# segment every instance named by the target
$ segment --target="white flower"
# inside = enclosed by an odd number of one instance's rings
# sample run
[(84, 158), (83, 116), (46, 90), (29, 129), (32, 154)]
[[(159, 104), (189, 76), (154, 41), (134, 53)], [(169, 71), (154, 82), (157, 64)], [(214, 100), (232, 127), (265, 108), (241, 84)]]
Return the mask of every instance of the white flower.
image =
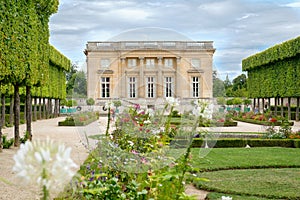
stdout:
[(222, 196), (222, 198), (220, 199), (225, 200), (232, 200), (232, 197), (228, 196)]
[(202, 116), (203, 118), (203, 113), (201, 112), (201, 108), (199, 107), (194, 107), (193, 112), (192, 110), (193, 116), (194, 114), (197, 118), (198, 117)]
[(155, 113), (153, 109), (146, 109), (146, 114), (149, 114), (149, 117), (153, 117)]
[(49, 191), (53, 191), (57, 190), (62, 189), (67, 182), (74, 176), (76, 172), (77, 166), (70, 157), (71, 148), (66, 148), (63, 144), (59, 145), (48, 139), (45, 141), (35, 141), (31, 142), (27, 140), (25, 144), (21, 144), (20, 148), (16, 154), (14, 155), (15, 165), (13, 166), (13, 170), (20, 179), (26, 184), (32, 183), (33, 184), (38, 184), (42, 187), (45, 186)]
[(135, 144), (131, 141), (128, 141), (129, 145), (132, 146)]
[(146, 120), (145, 119), (144, 124), (150, 124), (153, 123), (149, 120)]
[(166, 97), (167, 104), (171, 106), (175, 106), (173, 107), (178, 106), (179, 106), (179, 100), (173, 97)]
[(108, 109), (110, 108), (113, 109), (115, 108), (114, 103), (111, 101), (107, 101), (105, 104), (105, 108)]
[(192, 112), (196, 117), (202, 116), (203, 118), (212, 119), (212, 117), (214, 106), (213, 104), (209, 104), (206, 102), (204, 102), (197, 100), (194, 101), (195, 106)]

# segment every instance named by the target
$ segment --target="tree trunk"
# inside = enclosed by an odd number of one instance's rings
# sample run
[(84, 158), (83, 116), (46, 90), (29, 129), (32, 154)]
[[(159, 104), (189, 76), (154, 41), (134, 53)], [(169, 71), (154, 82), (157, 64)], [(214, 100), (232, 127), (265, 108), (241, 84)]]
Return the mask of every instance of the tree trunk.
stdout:
[(10, 98), (10, 110), (9, 123), (12, 127), (14, 123), (14, 98), (12, 95)]
[(274, 111), (274, 115), (277, 116), (277, 106), (278, 100), (276, 96), (275, 98), (275, 104)]
[(26, 118), (27, 108), (26, 104), (27, 106), (26, 96), (25, 94), (25, 100), (23, 110), (24, 108), (23, 117), (24, 123), (26, 123)]
[(2, 94), (1, 98), (1, 102), (2, 106), (1, 109), (1, 125), (2, 127), (5, 126), (5, 108), (6, 110), (5, 101), (5, 94)]
[(43, 109), (42, 107), (43, 115), (43, 119), (46, 119), (46, 111), (45, 98), (43, 98)]
[(288, 120), (291, 120), (291, 97), (288, 97)]
[(31, 90), (31, 86), (26, 86), (26, 127), (27, 133), (29, 137), (28, 139), (31, 141), (32, 139), (32, 128), (31, 124), (32, 118), (32, 107)]
[(260, 112), (260, 98), (257, 98), (257, 108), (259, 114)]
[(55, 99), (54, 112), (54, 116), (55, 118), (58, 117), (59, 107), (59, 103), (58, 99)]
[[(0, 152), (2, 152), (3, 145), (2, 144), (2, 131), (3, 121), (1, 120), (0, 123)], [(1, 114), (1, 118), (3, 117), (3, 106), (5, 108), (5, 101), (4, 99), (4, 105), (2, 100), (1, 103), (2, 101), (1, 109), (2, 107), (1, 112), (2, 110)], [(3, 99), (3, 96), (5, 100), (5, 96), (6, 95), (2, 94), (1, 99)], [(4, 110), (4, 118), (5, 116), (5, 109)]]
[(38, 98), (34, 97), (34, 103), (33, 116), (33, 121), (37, 121), (37, 99)]
[(253, 104), (252, 111), (255, 112), (256, 106), (256, 98), (253, 99)]
[(41, 121), (42, 117), (42, 99), (40, 96), (39, 101), (39, 118)]
[(61, 100), (59, 98), (58, 100), (58, 116), (60, 116), (60, 104)]
[(296, 114), (296, 121), (299, 121), (299, 107), (300, 101), (299, 103), (300, 98), (298, 97), (297, 96), (297, 101)]
[(52, 118), (52, 99), (50, 99), (52, 98), (48, 99), (48, 118)]
[(266, 105), (265, 98), (262, 98), (262, 113), (264, 114), (266, 110)]
[(284, 110), (283, 105), (284, 107), (283, 102), (284, 98), (282, 96), (281, 99), (281, 117), (284, 117)]
[(49, 100), (47, 97), (47, 104), (45, 106), (45, 110), (46, 112), (45, 111), (46, 115), (46, 119), (49, 119)]
[(20, 143), (20, 135), (19, 131), (20, 119), (20, 100), (19, 89), (19, 85), (15, 84), (17, 85), (14, 85), (14, 132), (14, 145), (15, 147), (19, 147)]

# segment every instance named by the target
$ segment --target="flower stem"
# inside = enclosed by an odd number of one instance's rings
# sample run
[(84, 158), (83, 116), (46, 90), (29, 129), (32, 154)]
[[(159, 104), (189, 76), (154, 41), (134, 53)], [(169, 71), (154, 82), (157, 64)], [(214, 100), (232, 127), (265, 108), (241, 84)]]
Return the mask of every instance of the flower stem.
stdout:
[(111, 109), (109, 106), (108, 111), (108, 118), (106, 130), (106, 135), (107, 137), (109, 133), (110, 123), (110, 109)]
[[(48, 200), (49, 198), (49, 192), (46, 186), (46, 185), (43, 184), (43, 195), (42, 200)], [(44, 167), (42, 173), (42, 178), (45, 179), (47, 179), (47, 175), (46, 170)], [(46, 161), (43, 161), (43, 166), (45, 162)]]

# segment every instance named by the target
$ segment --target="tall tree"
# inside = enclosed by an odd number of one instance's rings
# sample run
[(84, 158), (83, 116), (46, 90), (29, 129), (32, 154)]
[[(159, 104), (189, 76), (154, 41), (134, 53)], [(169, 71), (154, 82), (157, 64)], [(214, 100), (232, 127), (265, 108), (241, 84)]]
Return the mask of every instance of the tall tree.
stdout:
[(248, 97), (247, 82), (247, 76), (244, 74), (242, 74), (233, 79), (232, 84), (232, 85), (226, 88), (226, 96), (231, 97)]
[(224, 82), (220, 79), (217, 77), (217, 71), (213, 71), (213, 97), (220, 97), (225, 96), (225, 91)]
[[(0, 56), (2, 61), (0, 65), (1, 76), (6, 83), (11, 83), (14, 87), (14, 104), (15, 146), (19, 146), (19, 142), (20, 102), (20, 95), (19, 90), (21, 86), (26, 86), (27, 98), (31, 98), (31, 87), (36, 84), (39, 77), (37, 73), (45, 68), (45, 65), (40, 64), (46, 61), (49, 62), (49, 53), (47, 56), (48, 49), (47, 51), (49, 36), (49, 31), (48, 24), (50, 15), (57, 11), (58, 4), (58, 0), (21, 0), (15, 1), (5, 0), (0, 2), (0, 15), (2, 20), (0, 20), (0, 31), (1, 35), (0, 40), (1, 52)], [(30, 111), (28, 115), (27, 131), (31, 131), (31, 99), (27, 99), (28, 104), (26, 107)]]
[(224, 81), (224, 85), (225, 89), (230, 88), (228, 87), (232, 86), (232, 84), (230, 80), (229, 79), (228, 75), (227, 73), (226, 78)]

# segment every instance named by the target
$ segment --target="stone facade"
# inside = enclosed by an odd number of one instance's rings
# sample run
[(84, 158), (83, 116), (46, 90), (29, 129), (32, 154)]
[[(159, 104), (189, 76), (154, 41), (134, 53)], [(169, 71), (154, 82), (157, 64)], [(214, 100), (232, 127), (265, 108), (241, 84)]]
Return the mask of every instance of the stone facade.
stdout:
[(212, 98), (212, 75), (213, 55), (215, 50), (211, 41), (122, 41), (118, 42), (88, 42), (85, 51), (87, 66), (87, 92), (88, 98), (94, 98), (98, 105), (102, 105), (105, 101), (119, 99), (129, 103), (137, 103), (151, 105), (155, 105), (158, 100), (162, 100), (166, 97), (173, 97), (188, 100), (202, 98)]

